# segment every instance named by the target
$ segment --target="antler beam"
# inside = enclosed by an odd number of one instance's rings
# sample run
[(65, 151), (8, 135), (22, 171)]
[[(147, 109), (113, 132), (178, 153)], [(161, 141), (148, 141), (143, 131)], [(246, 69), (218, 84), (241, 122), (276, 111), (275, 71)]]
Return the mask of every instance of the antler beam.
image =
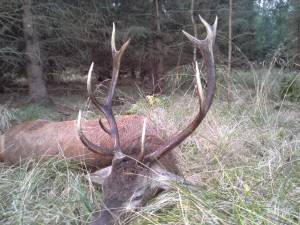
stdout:
[(109, 89), (108, 96), (104, 104), (101, 104), (96, 98), (93, 93), (91, 86), (91, 79), (93, 67), (93, 62), (90, 68), (88, 75), (87, 84), (88, 95), (91, 100), (96, 107), (104, 114), (109, 124), (110, 129), (107, 129), (103, 124), (99, 118), (99, 124), (102, 129), (112, 137), (114, 143), (113, 148), (104, 148), (100, 146), (95, 145), (88, 140), (83, 133), (81, 126), (81, 113), (79, 113), (77, 125), (78, 125), (78, 130), (77, 132), (79, 137), (82, 142), (88, 149), (100, 154), (109, 155), (113, 155), (118, 152), (121, 152), (119, 135), (117, 125), (113, 114), (112, 107), (112, 101), (119, 73), (120, 64), (122, 56), (130, 41), (130, 39), (121, 47), (119, 51), (116, 50), (115, 41), (115, 25), (113, 22), (113, 28), (111, 41), (113, 61), (113, 70), (111, 84)]
[(198, 46), (201, 51), (207, 70), (207, 79), (208, 81), (207, 94), (204, 100), (201, 86), (199, 70), (198, 67), (197, 62), (195, 63), (196, 67), (196, 74), (197, 88), (199, 96), (199, 111), (195, 118), (190, 123), (184, 130), (170, 140), (165, 142), (159, 149), (145, 157), (145, 160), (149, 161), (153, 161), (165, 154), (173, 149), (185, 140), (188, 136), (192, 134), (204, 119), (212, 103), (214, 97), (216, 86), (216, 76), (214, 59), (213, 50), (213, 46), (215, 41), (217, 25), (217, 16), (212, 27), (199, 15), (200, 20), (204, 25), (206, 29), (207, 33), (207, 37), (203, 40), (199, 40), (191, 35), (184, 31), (183, 32), (188, 39), (192, 42)]

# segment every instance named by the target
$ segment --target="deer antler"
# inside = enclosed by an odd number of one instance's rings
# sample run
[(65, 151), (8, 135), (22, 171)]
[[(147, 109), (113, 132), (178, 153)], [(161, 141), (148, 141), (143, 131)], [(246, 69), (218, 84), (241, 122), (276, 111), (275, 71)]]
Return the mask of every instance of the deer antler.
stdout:
[(105, 148), (96, 145), (90, 142), (85, 136), (82, 131), (80, 122), (81, 120), (81, 112), (79, 113), (78, 120), (77, 124), (78, 128), (77, 132), (80, 139), (85, 146), (90, 150), (100, 154), (109, 155), (113, 155), (118, 152), (121, 152), (120, 145), (119, 135), (117, 125), (113, 114), (112, 107), (112, 101), (117, 81), (120, 67), (121, 58), (130, 41), (130, 39), (121, 47), (119, 51), (116, 50), (115, 41), (115, 25), (113, 22), (113, 28), (111, 41), (113, 61), (113, 70), (111, 83), (108, 94), (107, 98), (104, 104), (101, 104), (96, 98), (93, 93), (91, 86), (91, 79), (93, 67), (93, 62), (90, 68), (88, 75), (87, 84), (88, 95), (91, 100), (96, 107), (104, 114), (109, 124), (110, 129), (106, 128), (103, 124), (99, 118), (99, 124), (102, 129), (111, 136), (114, 142), (113, 148)]
[(186, 128), (177, 135), (171, 139), (167, 141), (154, 152), (149, 154), (145, 157), (145, 161), (153, 161), (165, 154), (173, 149), (185, 140), (188, 136), (192, 134), (204, 119), (212, 103), (214, 97), (216, 86), (216, 78), (214, 58), (213, 51), (213, 47), (215, 39), (216, 34), (217, 22), (217, 16), (213, 25), (214, 26), (210, 26), (199, 14), (200, 21), (204, 24), (207, 32), (207, 37), (203, 40), (199, 40), (184, 31), (183, 32), (189, 40), (198, 46), (201, 51), (205, 64), (207, 68), (207, 84), (208, 82), (207, 94), (204, 100), (200, 79), (200, 76), (198, 67), (197, 62), (195, 63), (196, 67), (196, 74), (197, 88), (199, 96), (199, 106), (200, 104), (199, 112)]

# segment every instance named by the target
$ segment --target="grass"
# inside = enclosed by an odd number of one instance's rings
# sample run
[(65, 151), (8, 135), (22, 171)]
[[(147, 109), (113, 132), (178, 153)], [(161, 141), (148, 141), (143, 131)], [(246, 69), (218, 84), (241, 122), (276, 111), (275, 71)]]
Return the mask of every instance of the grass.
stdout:
[(13, 122), (17, 121), (16, 113), (14, 109), (9, 110), (6, 105), (0, 105), (0, 134), (4, 133), (5, 131), (11, 127)]
[(17, 112), (18, 116), (18, 119), (19, 117), (21, 121), (30, 121), (38, 119), (47, 119), (51, 120), (51, 116), (53, 113), (50, 109), (41, 105), (31, 104), (19, 108)]
[[(258, 70), (259, 81), (248, 72), (236, 71), (236, 79), (234, 79), (232, 93), (234, 101), (230, 109), (221, 97), (227, 92), (221, 82), (218, 86), (218, 93), (209, 114), (197, 130), (175, 151), (183, 174), (186, 179), (195, 183), (196, 187), (189, 187), (174, 185), (174, 191), (161, 194), (136, 213), (131, 224), (261, 224), (300, 224), (300, 113), (299, 102), (280, 97), (280, 78), (284, 73), (277, 70), (270, 70), (268, 75)], [(0, 224), (85, 224), (101, 206), (101, 188), (94, 186), (85, 177), (85, 171), (66, 160), (48, 162), (43, 164), (23, 164), (19, 166), (9, 166), (4, 163), (0, 163)], [(150, 100), (146, 98), (141, 99), (129, 108), (121, 110), (121, 114), (141, 113), (147, 115), (162, 131), (165, 137), (178, 133), (197, 110), (197, 99), (191, 91), (178, 90), (167, 97), (156, 97)]]
[(1, 224), (65, 224), (70, 223), (79, 224), (86, 223), (94, 209), (96, 207), (93, 202), (100, 197), (98, 192), (89, 190), (92, 186), (87, 182), (84, 182), (83, 175), (86, 172), (69, 162), (63, 161), (54, 161), (42, 164), (36, 164), (32, 166), (28, 163), (22, 165), (18, 167), (11, 167), (4, 165), (1, 166), (1, 182), (0, 187), (2, 188), (1, 195), (1, 213), (0, 220)]

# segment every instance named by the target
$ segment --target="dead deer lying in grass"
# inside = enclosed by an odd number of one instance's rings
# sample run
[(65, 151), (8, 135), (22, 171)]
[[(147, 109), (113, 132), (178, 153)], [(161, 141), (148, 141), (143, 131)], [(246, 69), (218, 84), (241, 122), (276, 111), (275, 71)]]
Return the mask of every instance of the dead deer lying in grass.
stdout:
[[(0, 139), (0, 159), (13, 164), (32, 157), (41, 160), (46, 160), (59, 155), (81, 161), (88, 165), (96, 166), (101, 169), (94, 174), (98, 177), (98, 183), (103, 184), (103, 199), (104, 205), (100, 214), (92, 224), (114, 224), (125, 221), (128, 216), (127, 212), (143, 205), (160, 190), (170, 189), (169, 181), (182, 182), (182, 178), (177, 175), (178, 170), (171, 151), (193, 133), (205, 117), (211, 106), (215, 91), (216, 81), (213, 47), (216, 34), (217, 17), (213, 26), (209, 25), (205, 20), (200, 17), (207, 30), (207, 37), (203, 40), (199, 40), (183, 31), (187, 38), (200, 48), (207, 68), (207, 93), (205, 98), (202, 91), (198, 67), (196, 62), (196, 76), (199, 101), (199, 112), (183, 131), (166, 141), (160, 138), (159, 132), (145, 116), (137, 115), (123, 116), (115, 120), (112, 110), (112, 99), (115, 89), (122, 55), (129, 43), (129, 39), (118, 52), (115, 47), (115, 28), (113, 28), (112, 38), (113, 72), (111, 84), (107, 99), (103, 105), (95, 97), (91, 88), (91, 78), (93, 63), (89, 71), (87, 84), (88, 94), (92, 102), (106, 116), (106, 121), (98, 120), (86, 121), (83, 129), (81, 126), (81, 112), (77, 122), (77, 130), (74, 121), (54, 122), (39, 120), (21, 124), (7, 131)], [(163, 169), (162, 165), (166, 166), (167, 170)]]

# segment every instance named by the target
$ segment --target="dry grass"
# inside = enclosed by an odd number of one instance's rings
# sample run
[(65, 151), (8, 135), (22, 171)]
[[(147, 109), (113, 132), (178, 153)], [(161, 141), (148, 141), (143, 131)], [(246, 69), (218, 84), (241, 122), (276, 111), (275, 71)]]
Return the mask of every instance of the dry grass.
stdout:
[(8, 109), (7, 105), (0, 105), (0, 134), (4, 133), (4, 132), (12, 126), (12, 122), (17, 120), (14, 109)]
[[(299, 102), (280, 101), (271, 85), (273, 81), (253, 84), (246, 88), (240, 78), (234, 82), (233, 92), (234, 101), (230, 110), (222, 98), (224, 90), (222, 84), (218, 84), (218, 94), (206, 119), (196, 131), (176, 150), (182, 171), (186, 179), (195, 183), (196, 187), (189, 187), (174, 185), (174, 191), (162, 194), (136, 213), (132, 224), (300, 224), (300, 196), (300, 113)], [(84, 171), (68, 161), (55, 161), (31, 167), (27, 164), (17, 167), (13, 167), (0, 163), (0, 190), (0, 224), (83, 224), (91, 220), (91, 215), (101, 207), (101, 191), (86, 180), (83, 175)], [(121, 108), (120, 113), (144, 113), (162, 130), (165, 138), (180, 131), (192, 117), (197, 109), (197, 98), (192, 95), (191, 91), (185, 92), (179, 90), (167, 97), (157, 97), (155, 105), (150, 105), (146, 99), (142, 99), (128, 109)], [(247, 76), (239, 71), (239, 77)]]
[[(188, 190), (183, 187), (179, 187), (169, 202), (171, 210), (157, 209), (157, 213), (147, 212), (147, 217), (155, 224), (275, 224), (298, 224), (300, 220), (299, 214), (300, 206), (300, 194), (299, 190), (300, 180), (299, 172), (300, 166), (300, 113), (298, 105), (290, 103), (278, 103), (264, 99), (260, 99), (263, 105), (259, 105), (255, 95), (251, 101), (246, 101), (235, 96), (235, 102), (229, 110), (226, 103), (221, 101), (215, 101), (213, 106), (207, 118), (194, 134), (185, 141), (177, 152), (185, 177), (199, 185), (198, 190)], [(194, 103), (197, 99), (188, 95), (180, 95), (174, 94), (169, 100), (169, 107), (164, 109), (160, 106), (154, 107), (150, 110), (147, 106), (140, 112), (148, 114), (167, 134), (178, 132), (191, 116), (191, 112), (196, 111)], [(165, 219), (166, 210), (172, 220)], [(281, 104), (279, 110), (277, 104)]]

